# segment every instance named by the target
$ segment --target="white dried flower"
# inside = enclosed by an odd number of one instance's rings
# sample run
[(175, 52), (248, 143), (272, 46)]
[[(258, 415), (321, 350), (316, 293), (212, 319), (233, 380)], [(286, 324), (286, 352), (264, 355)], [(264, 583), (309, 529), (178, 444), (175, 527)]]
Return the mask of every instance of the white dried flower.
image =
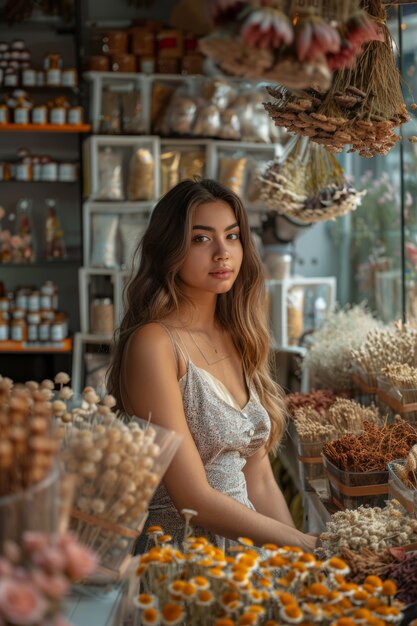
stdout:
[(58, 391), (58, 397), (62, 400), (68, 400), (72, 398), (74, 392), (73, 391), (70, 387), (64, 387)]
[(103, 405), (107, 406), (111, 408), (115, 406), (116, 404), (116, 400), (112, 395), (108, 394), (106, 395), (105, 395), (102, 401)]
[(67, 373), (63, 372), (58, 372), (54, 378), (55, 384), (60, 384), (65, 385), (69, 383), (70, 381), (70, 377)]
[(53, 381), (49, 379), (46, 379), (42, 381), (40, 385), (42, 389), (45, 389), (54, 390), (55, 386), (54, 382)]
[(65, 413), (67, 408), (65, 403), (60, 400), (55, 400), (52, 404), (52, 409), (54, 414), (57, 415), (62, 415)]

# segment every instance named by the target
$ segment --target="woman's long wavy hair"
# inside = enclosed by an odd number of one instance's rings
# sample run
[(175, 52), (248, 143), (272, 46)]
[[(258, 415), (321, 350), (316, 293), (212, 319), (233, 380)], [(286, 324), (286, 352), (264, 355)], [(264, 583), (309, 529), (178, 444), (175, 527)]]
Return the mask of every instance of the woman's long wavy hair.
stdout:
[(270, 349), (265, 281), (263, 267), (253, 242), (246, 212), (239, 197), (225, 186), (213, 180), (204, 179), (199, 181), (186, 180), (178, 184), (161, 198), (153, 210), (148, 227), (136, 252), (140, 257), (139, 268), (128, 284), (126, 313), (116, 333), (108, 379), (108, 389), (116, 399), (118, 408), (122, 408), (120, 385), (123, 353), (129, 337), (141, 325), (168, 317), (187, 299), (178, 275), (191, 244), (193, 215), (200, 205), (211, 202), (222, 201), (230, 205), (234, 212), (239, 225), (243, 250), (243, 259), (240, 271), (231, 290), (218, 296), (216, 314), (218, 322), (231, 333), (235, 345), (242, 359), (244, 370), (249, 382), (253, 384), (263, 405), (268, 412), (271, 420), (271, 434), (268, 444), (269, 450), (281, 440), (285, 427), (285, 411), (282, 391), (272, 378), (270, 372)]

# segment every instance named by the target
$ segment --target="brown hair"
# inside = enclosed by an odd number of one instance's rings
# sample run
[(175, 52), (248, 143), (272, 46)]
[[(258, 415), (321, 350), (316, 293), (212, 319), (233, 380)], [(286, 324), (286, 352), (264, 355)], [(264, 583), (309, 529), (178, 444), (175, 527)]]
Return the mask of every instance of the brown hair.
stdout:
[(234, 212), (239, 225), (243, 252), (243, 259), (240, 271), (231, 290), (218, 296), (216, 310), (217, 321), (224, 327), (228, 329), (241, 356), (245, 373), (249, 381), (253, 383), (261, 402), (269, 414), (271, 421), (271, 433), (268, 448), (272, 448), (282, 437), (285, 426), (285, 411), (282, 391), (272, 378), (270, 372), (270, 348), (264, 271), (262, 264), (252, 239), (247, 214), (239, 197), (225, 186), (213, 180), (205, 179), (197, 181), (185, 180), (178, 184), (161, 198), (152, 212), (150, 222), (136, 253), (141, 255), (139, 268), (128, 284), (126, 312), (117, 333), (108, 379), (109, 392), (116, 397), (118, 408), (122, 408), (120, 382), (123, 352), (128, 338), (141, 325), (168, 317), (185, 300), (178, 274), (190, 246), (193, 214), (201, 204), (220, 200), (230, 205)]

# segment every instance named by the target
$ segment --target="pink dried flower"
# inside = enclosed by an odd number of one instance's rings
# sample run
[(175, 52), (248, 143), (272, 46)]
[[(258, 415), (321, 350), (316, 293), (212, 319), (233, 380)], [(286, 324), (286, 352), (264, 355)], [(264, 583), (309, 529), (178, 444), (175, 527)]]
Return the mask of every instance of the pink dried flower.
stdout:
[(0, 614), (7, 621), (17, 626), (30, 626), (41, 622), (47, 610), (47, 604), (43, 597), (41, 596), (33, 583), (20, 581), (10, 578), (0, 579)]
[(48, 597), (54, 599), (58, 599), (64, 596), (70, 588), (70, 583), (67, 578), (60, 574), (49, 575), (39, 570), (34, 570), (31, 574), (31, 579), (40, 590)]
[(52, 626), (73, 626), (65, 617), (61, 615), (57, 615), (54, 620), (52, 624)]
[(47, 547), (49, 540), (48, 536), (44, 533), (33, 531), (25, 531), (22, 538), (23, 547), (26, 551), (30, 553), (40, 551)]
[(58, 547), (50, 546), (46, 546), (43, 550), (34, 554), (33, 559), (34, 562), (44, 568), (48, 573), (52, 574), (64, 571), (67, 565), (67, 561), (66, 554)]
[(66, 573), (73, 582), (84, 578), (94, 570), (97, 564), (97, 560), (94, 554), (90, 550), (79, 544), (71, 535), (66, 535), (59, 538), (60, 544), (67, 558), (67, 562), (65, 570)]
[(2, 578), (10, 575), (12, 571), (12, 567), (9, 561), (6, 559), (0, 556), (0, 579)]
[(10, 540), (5, 540), (3, 547), (3, 551), (4, 555), (8, 561), (15, 564), (19, 562), (21, 558), (21, 551), (17, 544)]

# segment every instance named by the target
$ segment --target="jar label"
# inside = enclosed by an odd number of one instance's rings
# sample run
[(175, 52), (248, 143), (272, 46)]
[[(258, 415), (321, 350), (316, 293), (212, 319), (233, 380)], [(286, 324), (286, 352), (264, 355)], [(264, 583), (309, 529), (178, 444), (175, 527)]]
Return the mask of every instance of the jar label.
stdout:
[(24, 334), (23, 331), (23, 326), (19, 325), (15, 325), (11, 327), (11, 339), (14, 341), (23, 341)]
[(34, 107), (32, 111), (32, 123), (37, 124), (46, 124), (47, 122), (47, 111), (46, 107)]
[(60, 181), (67, 182), (73, 182), (77, 180), (77, 169), (75, 164), (71, 163), (61, 163), (59, 166), (59, 173), (58, 177)]
[(28, 326), (27, 333), (27, 337), (28, 341), (37, 341), (38, 339), (38, 325), (36, 324), (29, 324)]
[(31, 164), (29, 163), (19, 163), (21, 164), (17, 164), (16, 168), (15, 173), (16, 180), (21, 181), (30, 181), (31, 179)]
[(22, 82), (24, 86), (35, 86), (36, 84), (36, 71), (32, 69), (27, 69), (23, 71), (22, 78)]
[(50, 114), (50, 118), (51, 124), (63, 125), (66, 121), (66, 109), (62, 107), (54, 107), (56, 108), (52, 108)]
[(56, 162), (51, 162), (49, 163), (43, 164), (42, 169), (42, 180), (45, 181), (56, 181), (58, 178), (58, 166)]
[(29, 109), (24, 107), (16, 107), (14, 111), (14, 123), (17, 124), (28, 124), (29, 122)]
[(61, 70), (59, 69), (48, 69), (46, 73), (46, 79), (47, 85), (52, 86), (59, 86), (61, 83)]
[(83, 124), (82, 123), (83, 119), (82, 112), (82, 108), (80, 107), (74, 107), (68, 110), (68, 124), (77, 125)]
[(54, 341), (60, 341), (64, 340), (66, 336), (65, 331), (65, 325), (62, 323), (58, 323), (56, 324), (52, 324), (50, 329), (51, 333), (51, 340)]

